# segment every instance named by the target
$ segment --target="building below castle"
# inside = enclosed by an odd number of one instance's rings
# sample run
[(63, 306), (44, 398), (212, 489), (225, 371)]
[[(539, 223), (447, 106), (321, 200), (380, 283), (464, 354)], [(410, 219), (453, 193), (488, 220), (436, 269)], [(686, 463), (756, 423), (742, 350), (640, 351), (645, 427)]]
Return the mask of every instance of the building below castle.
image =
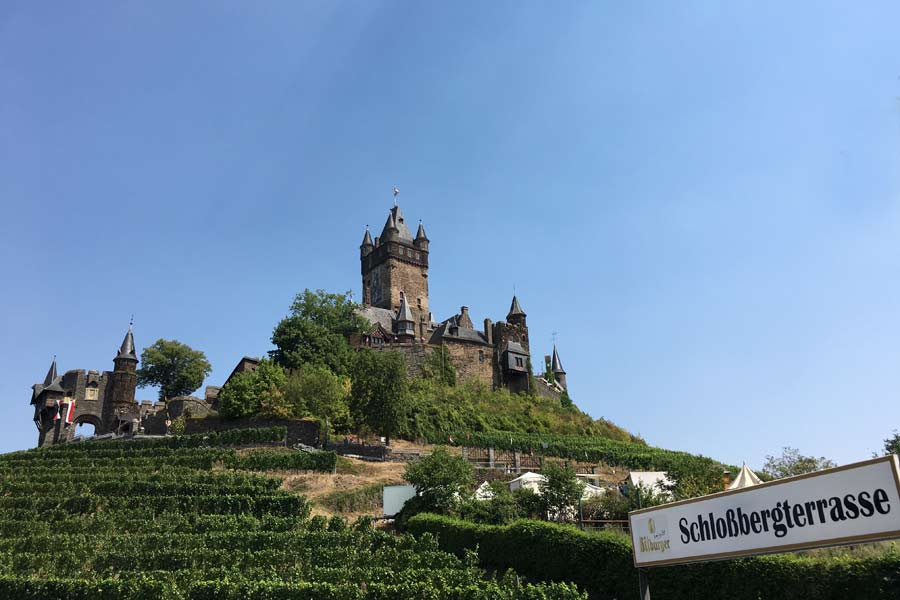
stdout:
[(482, 327), (476, 328), (470, 316), (468, 306), (461, 306), (459, 312), (441, 321), (435, 321), (431, 312), (428, 287), (430, 242), (420, 221), (414, 238), (399, 207), (395, 204), (391, 210), (381, 234), (373, 239), (367, 227), (360, 248), (363, 301), (359, 313), (374, 326), (370, 333), (355, 338), (351, 341), (357, 346), (399, 351), (405, 355), (409, 372), (414, 376), (419, 375), (430, 352), (443, 348), (462, 379), (475, 379), (495, 389), (505, 388), (515, 393), (524, 392), (558, 398), (566, 389), (566, 376), (554, 344), (552, 356), (545, 356), (545, 364), (540, 366), (553, 373), (550, 382), (542, 372), (534, 377), (526, 314), (517, 297), (513, 296), (510, 308), (503, 321), (484, 319)]

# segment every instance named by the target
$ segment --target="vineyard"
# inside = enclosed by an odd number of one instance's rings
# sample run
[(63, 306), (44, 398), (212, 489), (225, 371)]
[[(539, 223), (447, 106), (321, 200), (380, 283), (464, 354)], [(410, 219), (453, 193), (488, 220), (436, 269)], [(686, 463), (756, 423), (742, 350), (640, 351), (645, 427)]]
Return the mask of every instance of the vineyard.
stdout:
[[(280, 490), (281, 480), (265, 473), (271, 471), (334, 470), (335, 455), (327, 452), (306, 453), (273, 446), (284, 439), (284, 431), (276, 428), (129, 441), (115, 440), (76, 443), (0, 456), (0, 597), (28, 599), (301, 599), (357, 600), (398, 598), (449, 599), (570, 599), (586, 597), (565, 583), (526, 585), (511, 575), (492, 580), (476, 567), (474, 556), (460, 558), (441, 550), (433, 538), (393, 534), (374, 529), (366, 518), (351, 524), (340, 518), (308, 518), (311, 506), (303, 496)], [(274, 447), (247, 448), (262, 444)]]
[(477, 432), (456, 434), (433, 442), (446, 443), (451, 440), (455, 445), (517, 451), (538, 455), (558, 457), (582, 461), (599, 462), (612, 466), (619, 466), (634, 470), (650, 470), (667, 471), (675, 477), (689, 476), (700, 479), (711, 479), (717, 486), (720, 482), (723, 469), (729, 470), (734, 476), (737, 472), (737, 467), (725, 465), (704, 456), (652, 447), (647, 445), (594, 436), (539, 434), (528, 434), (509, 432)]

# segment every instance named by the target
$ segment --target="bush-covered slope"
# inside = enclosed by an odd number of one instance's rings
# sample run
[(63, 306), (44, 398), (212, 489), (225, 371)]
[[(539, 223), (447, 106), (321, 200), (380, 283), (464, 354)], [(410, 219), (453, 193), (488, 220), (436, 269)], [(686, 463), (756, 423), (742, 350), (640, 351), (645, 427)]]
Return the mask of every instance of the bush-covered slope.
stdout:
[[(541, 579), (574, 581), (589, 591), (592, 599), (632, 598), (638, 595), (637, 572), (634, 568), (630, 540), (623, 536), (611, 533), (585, 533), (574, 528), (536, 521), (519, 521), (507, 526), (482, 525), (437, 515), (421, 514), (413, 517), (407, 523), (408, 530), (417, 535), (436, 535), (443, 549), (462, 555), (467, 550), (477, 549), (482, 565), (498, 569), (513, 568), (525, 575)], [(778, 555), (651, 569), (649, 575), (653, 597), (671, 600), (715, 599), (740, 600), (778, 599), (785, 600), (884, 600), (897, 598), (900, 587), (900, 554), (888, 553), (866, 558), (825, 559)]]
[(409, 409), (399, 428), (400, 436), (406, 439), (424, 439), (446, 443), (448, 433), (512, 431), (520, 433), (574, 434), (585, 436), (595, 436), (641, 444), (643, 440), (611, 422), (604, 419), (593, 419), (574, 405), (563, 406), (560, 401), (548, 398), (511, 393), (506, 389), (492, 390), (476, 382), (469, 381), (455, 386), (442, 385), (429, 379), (418, 379), (410, 382)]
[(334, 456), (329, 453), (311, 455), (267, 448), (242, 453), (227, 445), (270, 442), (285, 434), (274, 429), (250, 432), (137, 441), (88, 442), (0, 456), (0, 597), (23, 599), (258, 599), (479, 598), (571, 599), (583, 597), (568, 585), (517, 586), (514, 581), (484, 581), (482, 571), (438, 548), (433, 540), (391, 535), (361, 523), (351, 528), (342, 519), (306, 520), (310, 508), (304, 497), (279, 490), (281, 481), (245, 470), (333, 468)]

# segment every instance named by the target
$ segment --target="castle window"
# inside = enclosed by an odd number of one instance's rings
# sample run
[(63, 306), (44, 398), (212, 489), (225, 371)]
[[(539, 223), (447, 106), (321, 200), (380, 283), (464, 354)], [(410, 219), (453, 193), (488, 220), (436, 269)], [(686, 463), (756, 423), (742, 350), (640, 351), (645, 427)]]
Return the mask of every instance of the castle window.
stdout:
[(417, 251), (415, 254), (416, 261), (421, 259), (420, 252)]
[(85, 400), (96, 400), (98, 396), (98, 389), (95, 387), (87, 387), (85, 390)]
[(485, 358), (485, 354), (483, 350), (479, 351), (479, 362), (482, 363), (484, 362)]
[(516, 366), (519, 367), (525, 366), (523, 364), (523, 361), (521, 357), (515, 357)]
[(421, 298), (417, 298), (417, 305), (418, 309), (422, 310), (422, 302)]

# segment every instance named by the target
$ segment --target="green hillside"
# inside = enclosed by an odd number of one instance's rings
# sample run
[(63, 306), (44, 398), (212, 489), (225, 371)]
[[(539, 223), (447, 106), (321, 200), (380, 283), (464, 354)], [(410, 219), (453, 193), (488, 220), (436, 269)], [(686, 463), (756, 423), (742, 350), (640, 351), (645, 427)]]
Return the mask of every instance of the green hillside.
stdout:
[(491, 581), (473, 564), (438, 549), (433, 539), (393, 534), (373, 529), (367, 519), (350, 525), (341, 519), (308, 518), (310, 507), (305, 497), (280, 490), (281, 480), (251, 470), (333, 469), (333, 453), (306, 454), (281, 448), (235, 449), (282, 439), (285, 431), (275, 429), (128, 441), (94, 441), (0, 455), (0, 597), (23, 599), (231, 599), (258, 599), (483, 598), (583, 598), (568, 585), (517, 585), (515, 577)]

